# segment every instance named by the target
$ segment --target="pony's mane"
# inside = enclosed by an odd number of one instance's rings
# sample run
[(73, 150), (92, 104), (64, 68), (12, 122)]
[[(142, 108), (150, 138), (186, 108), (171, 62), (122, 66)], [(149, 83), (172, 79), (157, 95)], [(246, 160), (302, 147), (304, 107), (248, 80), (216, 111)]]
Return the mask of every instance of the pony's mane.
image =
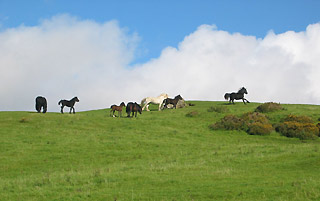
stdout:
[(246, 88), (244, 87), (241, 88), (237, 91), (239, 92), (244, 89), (246, 90)]

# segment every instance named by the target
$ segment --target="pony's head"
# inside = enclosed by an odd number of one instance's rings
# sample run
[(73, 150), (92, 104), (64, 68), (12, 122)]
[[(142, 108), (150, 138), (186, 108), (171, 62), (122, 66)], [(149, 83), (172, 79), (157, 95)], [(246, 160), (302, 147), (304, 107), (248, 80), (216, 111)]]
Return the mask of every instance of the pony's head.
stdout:
[(241, 87), (243, 88), (239, 89), (238, 93), (241, 93), (248, 94), (248, 93), (245, 87)]
[(137, 109), (135, 110), (141, 114), (142, 112), (142, 107), (138, 104), (135, 102), (134, 107)]
[(177, 97), (176, 95), (174, 99), (178, 100), (182, 100), (183, 98), (182, 99), (181, 95), (177, 95)]
[(125, 103), (123, 101), (120, 105), (120, 106), (125, 107)]
[(76, 102), (79, 102), (79, 99), (76, 97), (75, 97), (72, 99)]

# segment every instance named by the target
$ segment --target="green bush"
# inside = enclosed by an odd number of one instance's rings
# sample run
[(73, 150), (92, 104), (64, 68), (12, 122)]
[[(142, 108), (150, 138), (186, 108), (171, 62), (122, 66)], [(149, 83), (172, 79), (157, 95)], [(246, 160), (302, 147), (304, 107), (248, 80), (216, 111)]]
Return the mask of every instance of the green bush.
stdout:
[(187, 112), (186, 117), (194, 117), (199, 115), (198, 111), (192, 111), (188, 113)]
[(256, 112), (249, 112), (242, 115), (242, 119), (244, 122), (244, 128), (246, 132), (252, 135), (269, 135), (273, 129), (272, 125), (270, 124), (268, 119), (264, 114)]
[(312, 139), (316, 139), (319, 134), (319, 128), (315, 125), (311, 123), (302, 123), (294, 121), (288, 121), (280, 124), (278, 126), (276, 130), (281, 133), (281, 135), (288, 137), (293, 137), (298, 138), (302, 140)]
[(319, 134), (319, 126), (314, 124), (311, 118), (307, 116), (288, 115), (287, 117), (283, 119), (283, 121), (276, 126), (276, 131), (280, 133), (282, 135), (288, 137), (293, 137), (298, 138), (302, 140), (312, 139), (316, 139)]
[(217, 129), (234, 130), (239, 130), (243, 129), (243, 120), (240, 118), (234, 115), (227, 115), (220, 120), (222, 121), (217, 122), (214, 124), (210, 125), (210, 128), (213, 129)]
[(234, 115), (227, 115), (218, 122), (209, 126), (212, 129), (216, 129), (235, 130), (243, 130), (252, 135), (266, 135), (270, 134), (273, 129), (273, 128), (266, 116), (260, 113), (254, 112), (244, 113), (240, 118)]
[(284, 109), (280, 104), (271, 102), (267, 102), (269, 103), (265, 103), (259, 106), (254, 110), (257, 112), (265, 113), (269, 112), (272, 112), (280, 110), (284, 110)]
[(273, 128), (271, 124), (264, 124), (259, 122), (255, 122), (248, 125), (247, 133), (251, 135), (268, 135), (272, 132)]
[(269, 122), (269, 121), (265, 115), (261, 113), (257, 112), (249, 112), (244, 114), (243, 114), (241, 118), (242, 118), (245, 123), (248, 124), (256, 122), (259, 122), (263, 124), (268, 124)]
[(209, 112), (214, 112), (221, 113), (225, 113), (229, 112), (229, 109), (227, 107), (223, 106), (212, 106), (206, 110)]
[(291, 121), (292, 123), (292, 121), (302, 123), (313, 123), (312, 119), (310, 117), (306, 116), (300, 116), (292, 115), (288, 115), (287, 117), (283, 119), (283, 122), (287, 122)]

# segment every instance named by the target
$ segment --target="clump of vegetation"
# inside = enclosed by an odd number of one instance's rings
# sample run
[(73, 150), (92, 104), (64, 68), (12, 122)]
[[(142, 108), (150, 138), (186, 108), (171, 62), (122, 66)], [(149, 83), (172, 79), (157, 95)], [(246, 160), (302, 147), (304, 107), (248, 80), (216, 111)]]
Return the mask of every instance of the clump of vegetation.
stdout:
[(242, 119), (244, 122), (244, 129), (248, 134), (255, 135), (268, 135), (272, 132), (273, 128), (268, 119), (264, 114), (256, 112), (249, 112), (242, 115)]
[(214, 112), (221, 113), (225, 113), (229, 112), (229, 109), (227, 107), (223, 106), (212, 106), (206, 110), (209, 112)]
[(27, 123), (29, 121), (26, 117), (22, 117), (19, 122), (22, 123)]
[(194, 117), (199, 115), (198, 111), (192, 111), (188, 113), (187, 112), (186, 117)]
[(242, 130), (243, 128), (243, 120), (240, 118), (234, 115), (227, 115), (220, 120), (222, 121), (216, 122), (216, 123), (209, 126), (211, 129), (215, 130), (219, 129), (232, 130)]
[(212, 129), (217, 130), (215, 129), (236, 130), (243, 130), (252, 135), (269, 135), (273, 129), (273, 128), (266, 116), (260, 113), (254, 112), (248, 112), (250, 113), (246, 113), (240, 117), (238, 117), (234, 115), (227, 115), (218, 122), (209, 126)]
[(280, 110), (284, 110), (284, 109), (280, 104), (272, 102), (267, 102), (269, 103), (265, 103), (259, 106), (254, 110), (257, 112), (265, 113), (269, 112), (272, 112)]
[(283, 122), (292, 122), (307, 123), (313, 123), (312, 119), (310, 117), (306, 116), (299, 116), (293, 115), (289, 115), (285, 118), (284, 118)]
[(287, 117), (282, 120), (284, 121), (276, 126), (276, 131), (278, 132), (282, 135), (287, 137), (291, 137), (298, 138), (302, 140), (315, 139), (319, 136), (319, 128), (317, 125), (313, 124), (313, 122), (311, 118), (307, 116), (288, 115)]
[(263, 124), (259, 122), (255, 122), (248, 125), (247, 133), (251, 135), (268, 135), (272, 132), (273, 128), (271, 124), (267, 123), (269, 124)]

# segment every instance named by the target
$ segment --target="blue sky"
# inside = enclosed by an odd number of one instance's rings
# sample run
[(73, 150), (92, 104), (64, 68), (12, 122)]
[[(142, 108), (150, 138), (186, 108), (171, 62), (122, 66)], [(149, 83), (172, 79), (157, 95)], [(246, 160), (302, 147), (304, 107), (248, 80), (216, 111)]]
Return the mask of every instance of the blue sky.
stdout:
[(245, 97), (252, 102), (270, 102), (320, 104), (319, 78), (320, 72), (320, 1), (316, 0), (178, 0), (145, 1), (141, 0), (84, 1), (44, 0), (19, 1), (15, 0), (0, 0), (0, 92), (2, 99), (0, 110), (34, 110), (34, 99), (39, 95), (47, 97), (49, 107), (48, 111), (60, 111), (57, 104), (60, 99), (70, 99), (76, 95), (80, 100), (76, 110), (87, 110), (105, 108), (113, 104), (132, 101), (140, 102), (143, 98), (166, 93), (173, 97), (179, 94), (187, 100), (201, 100), (224, 101), (224, 93), (236, 91), (244, 85), (249, 93)]
[(29, 1), (7, 0), (0, 0), (0, 30), (16, 27), (22, 24), (29, 26), (36, 26), (40, 20), (49, 18), (58, 14), (64, 14), (66, 13), (84, 20), (89, 19), (101, 23), (112, 20), (117, 20), (121, 27), (126, 27), (128, 31), (137, 33), (141, 39), (135, 59), (132, 63), (142, 63), (154, 58), (158, 57), (163, 49), (168, 46), (176, 47), (183, 38), (194, 31), (197, 27), (203, 24), (216, 25), (219, 30), (224, 30), (231, 33), (238, 32), (244, 35), (251, 35), (262, 39), (271, 29), (276, 33), (282, 33), (291, 30), (298, 32), (305, 30), (306, 26), (320, 21), (320, 1), (314, 0), (265, 0), (261, 1), (253, 0), (226, 0), (222, 1), (210, 0), (178, 0), (174, 1), (170, 0), (153, 1), (145, 0), (121, 0), (117, 1), (113, 0), (100, 1), (94, 0), (72, 0), (68, 1), (62, 0), (33, 0)]

